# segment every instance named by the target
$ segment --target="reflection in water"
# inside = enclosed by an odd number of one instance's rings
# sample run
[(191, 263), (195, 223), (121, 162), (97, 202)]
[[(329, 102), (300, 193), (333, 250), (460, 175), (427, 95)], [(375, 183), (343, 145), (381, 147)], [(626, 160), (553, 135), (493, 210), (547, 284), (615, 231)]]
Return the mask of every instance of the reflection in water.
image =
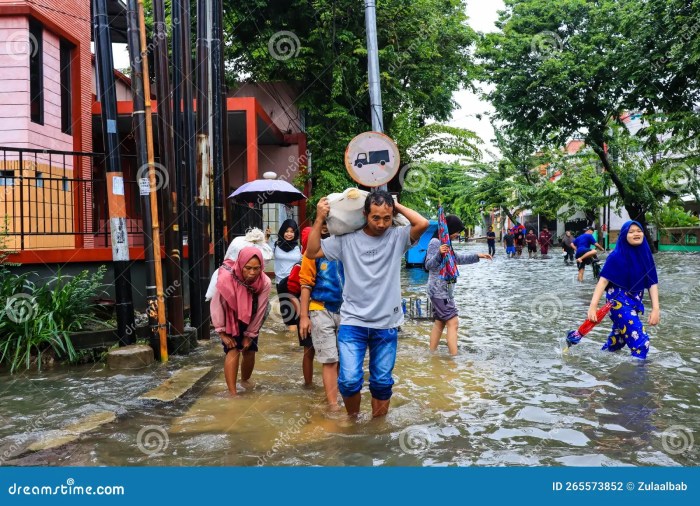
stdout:
[[(699, 465), (697, 445), (680, 452), (668, 452), (661, 435), (671, 426), (686, 427), (700, 442), (698, 373), (700, 369), (700, 323), (687, 310), (694, 302), (685, 300), (700, 280), (698, 256), (663, 253), (657, 256), (662, 314), (674, 314), (652, 331), (650, 359), (642, 363), (623, 353), (612, 354), (599, 351), (609, 329), (609, 321), (599, 325), (566, 355), (561, 348), (564, 336), (582, 322), (595, 284), (588, 273), (584, 284), (575, 283), (576, 271), (555, 257), (549, 260), (506, 260), (499, 250), (494, 261), (465, 266), (456, 287), (456, 302), (460, 311), (459, 354), (450, 358), (443, 340), (435, 355), (427, 352), (431, 321), (406, 321), (400, 335), (391, 412), (383, 421), (369, 418), (369, 395), (363, 395), (363, 416), (356, 422), (326, 410), (319, 366), (311, 389), (303, 387), (297, 338), (286, 333), (282, 324), (272, 319), (261, 336), (254, 385), (237, 399), (226, 398), (220, 344), (207, 342), (188, 357), (173, 357), (170, 363), (131, 373), (114, 374), (100, 364), (3, 378), (0, 390), (0, 450), (51, 429), (62, 427), (92, 412), (110, 410), (117, 413), (117, 421), (83, 437), (70, 447), (25, 457), (14, 463), (65, 465), (543, 465)], [(214, 365), (214, 371), (182, 400), (167, 405), (136, 399), (184, 365)], [(424, 297), (427, 274), (421, 269), (404, 270), (402, 284), (404, 297)], [(150, 425), (163, 429), (167, 442), (150, 454), (139, 447), (139, 430)], [(486, 245), (456, 245), (471, 251), (485, 251)]]

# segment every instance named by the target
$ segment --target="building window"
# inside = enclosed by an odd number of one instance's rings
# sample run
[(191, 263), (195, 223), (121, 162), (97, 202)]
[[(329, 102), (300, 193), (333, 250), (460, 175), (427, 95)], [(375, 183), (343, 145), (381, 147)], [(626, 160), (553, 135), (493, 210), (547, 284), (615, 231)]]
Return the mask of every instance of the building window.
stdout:
[(10, 171), (4, 170), (0, 172), (0, 186), (2, 186), (9, 187), (14, 186), (14, 171)]
[(62, 179), (62, 185), (63, 191), (68, 192), (70, 191), (70, 184), (68, 178), (64, 177)]
[(44, 125), (44, 94), (43, 71), (43, 26), (32, 19), (29, 24), (30, 44), (29, 43), (30, 51), (30, 87), (31, 121), (40, 124)]
[(71, 78), (73, 45), (62, 39), (60, 45), (60, 73), (61, 95), (61, 129), (64, 134), (72, 135), (72, 99)]
[(44, 186), (44, 173), (37, 171), (36, 174), (36, 188), (43, 188)]

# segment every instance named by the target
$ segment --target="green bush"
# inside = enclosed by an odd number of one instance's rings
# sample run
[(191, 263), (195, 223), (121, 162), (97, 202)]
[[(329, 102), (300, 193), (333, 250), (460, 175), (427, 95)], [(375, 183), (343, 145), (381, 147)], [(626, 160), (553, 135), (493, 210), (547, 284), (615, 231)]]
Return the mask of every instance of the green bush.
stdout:
[(681, 207), (677, 205), (667, 204), (655, 215), (647, 214), (647, 221), (655, 223), (660, 228), (694, 227), (700, 225), (700, 218), (685, 210)]
[(9, 271), (4, 265), (0, 265), (0, 363), (9, 365), (12, 373), (22, 366), (27, 368), (31, 366), (33, 357), (36, 357), (37, 368), (41, 368), (43, 354), (50, 352), (58, 358), (76, 361), (78, 357), (69, 336), (70, 332), (82, 329), (84, 324), (89, 321), (94, 321), (92, 300), (101, 290), (101, 283), (107, 268), (102, 265), (94, 275), (85, 270), (76, 276), (67, 276), (59, 273), (40, 286), (29, 280), (30, 274), (17, 275)]

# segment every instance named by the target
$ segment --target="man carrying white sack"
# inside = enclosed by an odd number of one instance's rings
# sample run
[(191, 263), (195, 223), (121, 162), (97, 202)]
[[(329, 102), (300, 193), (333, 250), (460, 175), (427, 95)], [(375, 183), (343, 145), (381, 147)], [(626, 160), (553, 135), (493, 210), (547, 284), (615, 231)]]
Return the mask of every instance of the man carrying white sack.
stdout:
[[(324, 256), (330, 260), (339, 260), (344, 264), (345, 278), (338, 342), (340, 366), (338, 386), (349, 415), (357, 415), (360, 410), (364, 357), (369, 347), (370, 390), (372, 397), (372, 414), (376, 417), (388, 414), (393, 382), (392, 373), (396, 357), (398, 327), (404, 322), (401, 303), (400, 268), (403, 255), (428, 227), (428, 221), (419, 214), (394, 201), (387, 191), (376, 191), (368, 195), (364, 207), (366, 222), (364, 227), (354, 232), (321, 240), (321, 228), (330, 211), (329, 201), (325, 197), (318, 202), (316, 219), (310, 234), (305, 255), (312, 259)], [(393, 216), (400, 212), (409, 222), (411, 227), (392, 227)]]

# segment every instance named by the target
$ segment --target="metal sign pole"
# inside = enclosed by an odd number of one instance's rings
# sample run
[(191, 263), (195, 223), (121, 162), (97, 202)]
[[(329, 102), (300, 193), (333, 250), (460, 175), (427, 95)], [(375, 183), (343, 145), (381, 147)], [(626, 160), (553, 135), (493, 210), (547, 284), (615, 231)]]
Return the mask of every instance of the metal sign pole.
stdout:
[[(376, 22), (376, 0), (365, 0), (365, 17), (367, 40), (368, 62), (368, 80), (369, 86), (372, 129), (377, 132), (383, 132), (383, 116), (380, 81)], [(386, 190), (387, 188), (386, 184), (382, 184), (375, 189)]]

